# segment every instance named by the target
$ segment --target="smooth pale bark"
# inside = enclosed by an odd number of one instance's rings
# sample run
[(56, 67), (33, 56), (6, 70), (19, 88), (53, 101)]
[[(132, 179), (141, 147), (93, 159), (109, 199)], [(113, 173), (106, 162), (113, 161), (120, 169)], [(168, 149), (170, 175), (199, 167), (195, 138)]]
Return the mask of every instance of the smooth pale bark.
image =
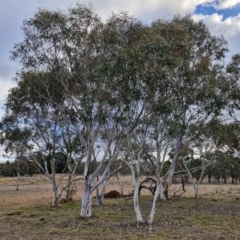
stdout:
[(152, 206), (152, 207), (149, 218), (148, 223), (150, 227), (151, 230), (152, 226), (152, 225), (154, 218), (156, 210), (156, 202), (159, 196), (160, 186), (160, 184), (157, 184), (157, 187), (155, 192), (153, 201)]
[[(142, 222), (144, 221), (142, 217), (141, 210), (140, 212), (139, 199), (139, 185), (140, 169), (140, 165), (138, 161), (135, 163), (136, 169), (136, 173), (134, 167), (132, 168), (133, 172), (133, 174), (135, 177), (135, 182), (134, 199), (134, 208), (137, 220), (137, 222)], [(132, 162), (133, 164), (133, 161)]]
[(68, 174), (67, 188), (66, 191), (66, 196), (65, 200), (68, 201), (72, 201), (72, 193), (73, 195), (72, 190), (72, 174), (70, 171)]
[(99, 193), (98, 186), (97, 188), (96, 203), (97, 206), (102, 205), (102, 201), (103, 202), (107, 187), (108, 183), (108, 179), (106, 179), (103, 183), (103, 185), (102, 190), (100, 195)]
[(137, 176), (136, 183), (134, 194), (134, 208), (136, 216), (138, 222), (142, 222), (145, 220), (143, 220), (139, 205), (139, 181)]
[(17, 175), (16, 187), (16, 191), (20, 190), (19, 189), (19, 181), (20, 175), (18, 170)]
[[(29, 156), (25, 155), (29, 158), (27, 159), (34, 159), (34, 160), (38, 166), (38, 168), (46, 174), (48, 180), (51, 184), (52, 186), (52, 202), (51, 206), (54, 207), (58, 207), (59, 203), (59, 200), (62, 199), (62, 194), (59, 190), (60, 183), (63, 178), (63, 177), (60, 179), (58, 184), (57, 185), (56, 178), (56, 173), (55, 166), (55, 162), (53, 157), (50, 158), (50, 162), (51, 168), (52, 173), (50, 174), (48, 170), (47, 161), (44, 157), (43, 160), (44, 164), (44, 168), (33, 155)], [(50, 153), (51, 155), (52, 157), (52, 153)]]
[(180, 148), (182, 143), (181, 138), (177, 138), (176, 141), (174, 153), (173, 159), (170, 167), (165, 177), (166, 178), (166, 182), (170, 185), (171, 184), (175, 169), (177, 160), (178, 158)]
[(68, 174), (68, 178), (66, 192), (66, 201), (71, 201), (72, 199), (72, 193), (73, 195), (72, 191), (73, 175), (73, 171), (71, 163), (71, 156), (69, 153), (67, 156), (67, 160)]
[(87, 179), (86, 181), (85, 179), (84, 183), (84, 187), (82, 199), (82, 204), (81, 208), (80, 217), (91, 217), (92, 214), (91, 209), (91, 194), (90, 187)]
[(131, 165), (129, 165), (131, 170), (132, 176), (132, 184), (135, 188), (137, 184), (136, 180), (135, 175), (135, 173), (134, 166), (130, 164)]
[(157, 165), (155, 170), (156, 178), (157, 182), (156, 180), (156, 190), (154, 196), (153, 202), (152, 204), (152, 208), (149, 216), (148, 223), (150, 227), (151, 230), (152, 226), (152, 225), (154, 217), (156, 210), (156, 203), (158, 196), (159, 198), (160, 186), (161, 181), (160, 178), (160, 160), (159, 162), (160, 158), (160, 149), (158, 148), (159, 151), (157, 151)]
[(204, 166), (202, 161), (202, 166), (200, 178), (199, 178), (195, 184), (194, 179), (186, 164), (185, 160), (183, 158), (183, 163), (186, 170), (192, 182), (195, 192), (195, 198), (197, 199), (201, 197), (200, 194), (199, 190), (199, 186), (203, 178), (204, 174), (206, 170), (206, 166), (205, 164)]
[[(110, 150), (111, 144), (108, 144), (108, 148), (105, 151), (105, 153), (99, 166), (92, 174), (88, 176), (88, 171), (86, 170), (90, 167), (86, 165), (87, 163), (86, 161), (85, 165), (85, 168), (84, 173), (85, 171), (84, 178), (84, 179), (88, 178), (88, 183), (90, 195), (93, 191), (97, 190), (98, 186), (104, 182), (103, 187), (103, 189), (101, 195), (97, 194), (96, 200), (96, 204), (99, 205), (101, 205), (104, 199), (104, 197), (106, 190), (108, 182), (108, 180), (110, 177), (121, 169), (121, 167), (120, 167), (116, 169), (112, 172), (110, 172), (110, 168), (112, 163), (117, 157), (120, 151), (124, 144), (124, 141), (122, 141), (119, 147), (115, 152), (110, 158), (106, 167), (102, 175), (101, 179), (98, 179), (97, 182), (93, 183), (96, 177), (97, 179), (98, 177), (98, 175), (104, 166), (103, 163), (106, 162), (107, 157)], [(85, 188), (83, 193), (83, 195), (85, 191), (86, 193)], [(86, 185), (84, 188), (87, 187)], [(83, 202), (82, 205), (83, 207)]]
[(137, 159), (134, 162), (133, 154), (132, 153), (134, 152), (132, 148), (131, 141), (129, 136), (129, 134), (127, 139), (128, 141), (128, 146), (129, 156), (131, 160), (131, 164), (130, 162), (129, 164), (132, 174), (133, 178), (133, 182), (135, 186), (134, 195), (134, 208), (137, 220), (137, 222), (144, 222), (140, 209), (139, 202), (139, 186), (140, 168), (140, 158), (142, 150), (142, 147), (144, 142), (144, 138), (142, 138), (141, 147), (140, 145), (140, 150), (138, 153)]
[[(99, 189), (99, 185), (96, 189), (96, 206), (97, 206), (101, 205), (100, 198)], [(99, 174), (97, 177), (97, 181), (99, 181)]]
[(120, 188), (120, 193), (122, 197), (123, 195), (123, 186), (120, 178), (121, 176), (119, 170), (116, 176), (117, 176), (118, 183)]
[(138, 222), (142, 222), (144, 221), (142, 217), (141, 211), (139, 205), (139, 181), (140, 171), (140, 167), (138, 162), (135, 163), (136, 167), (136, 172), (135, 170), (133, 161), (132, 156), (130, 153), (131, 163), (130, 165), (128, 162), (128, 164), (130, 167), (132, 174), (132, 180), (135, 188), (134, 193), (134, 208), (136, 216)]
[(52, 173), (51, 179), (53, 194), (52, 192), (53, 196), (52, 203), (52, 207), (58, 207), (58, 198), (59, 200), (58, 193), (58, 188), (56, 182), (56, 177), (55, 166), (55, 162), (53, 157), (51, 157), (50, 161)]
[(55, 180), (53, 180), (52, 185), (53, 192), (52, 195), (53, 193), (52, 202), (52, 207), (58, 207), (58, 188), (57, 188)]
[(80, 217), (90, 217), (91, 215), (91, 185), (90, 187), (91, 181), (89, 181), (90, 175), (90, 164), (92, 160), (92, 156), (94, 140), (94, 136), (93, 132), (91, 132), (88, 141), (88, 147), (87, 156), (84, 168), (84, 180), (83, 185), (82, 202), (80, 214)]
[[(90, 190), (90, 194), (94, 191), (96, 190), (97, 191), (96, 198), (96, 205), (102, 205), (107, 187), (108, 182), (109, 178), (118, 172), (122, 167), (122, 166), (119, 167), (111, 172), (110, 173), (110, 168), (113, 161), (117, 159), (117, 157), (125, 142), (125, 140), (122, 141), (117, 148), (117, 149), (114, 150), (114, 154), (110, 154), (112, 139), (105, 150), (105, 152), (100, 164), (94, 173), (92, 173), (89, 177), (89, 186), (91, 186)], [(103, 182), (103, 186), (101, 194), (100, 195), (99, 190), (98, 188), (100, 184), (102, 184)], [(104, 167), (105, 167), (104, 171), (102, 174), (101, 178), (99, 180), (99, 175), (98, 175), (103, 168)], [(108, 156), (110, 156), (106, 167), (102, 164), (105, 163)], [(97, 182), (94, 183), (95, 178), (97, 178)]]
[(91, 161), (91, 157), (89, 157), (86, 162), (85, 164), (84, 173), (83, 191), (82, 200), (82, 204), (81, 208), (80, 217), (90, 217), (91, 215), (91, 192), (89, 178), (89, 166)]
[(196, 199), (200, 198), (199, 186), (202, 181), (204, 174), (206, 170), (206, 166), (202, 166), (201, 174), (199, 179), (197, 180), (197, 184), (196, 182), (194, 189), (195, 187), (195, 197)]
[(159, 191), (160, 199), (162, 200), (166, 200), (166, 197), (164, 193), (164, 189), (162, 183), (160, 183), (159, 187)]

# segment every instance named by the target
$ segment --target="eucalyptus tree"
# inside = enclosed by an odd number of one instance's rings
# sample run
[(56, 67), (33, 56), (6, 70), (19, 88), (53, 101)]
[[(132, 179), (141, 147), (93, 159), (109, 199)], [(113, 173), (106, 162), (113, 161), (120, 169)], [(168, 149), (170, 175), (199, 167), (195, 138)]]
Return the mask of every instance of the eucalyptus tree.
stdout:
[(61, 133), (61, 138), (59, 142), (59, 148), (60, 152), (66, 156), (66, 165), (63, 167), (68, 170), (66, 171), (68, 176), (67, 185), (61, 190), (65, 192), (66, 192), (66, 197), (65, 195), (64, 201), (70, 201), (73, 199), (73, 195), (76, 191), (77, 188), (76, 183), (77, 178), (76, 173), (78, 167), (80, 163), (81, 163), (85, 156), (84, 148), (80, 140), (75, 127), (76, 122), (73, 124), (74, 119), (73, 114), (75, 113), (70, 113), (69, 115), (63, 110), (65, 109), (61, 109), (61, 113), (59, 114)]
[[(228, 51), (226, 40), (222, 37), (212, 36), (206, 26), (201, 22), (196, 22), (192, 20), (190, 16), (181, 17), (176, 15), (171, 21), (166, 21), (158, 20), (152, 23), (151, 27), (152, 35), (147, 40), (149, 48), (146, 48), (149, 54), (145, 59), (149, 81), (145, 81), (145, 86), (150, 88), (153, 95), (148, 95), (149, 106), (150, 110), (150, 119), (153, 120), (152, 127), (157, 130), (154, 138), (150, 136), (159, 150), (164, 148), (164, 144), (173, 141), (175, 142), (173, 159), (170, 167), (164, 178), (168, 183), (171, 183), (174, 172), (179, 155), (182, 146), (189, 146), (199, 135), (202, 130), (202, 126), (216, 116), (220, 116), (223, 110), (227, 108), (228, 104), (228, 93), (226, 93), (226, 88), (232, 88), (236, 80), (232, 83), (226, 76), (224, 62), (225, 53)], [(165, 155), (158, 153), (156, 173), (158, 181), (157, 188), (160, 189), (160, 171), (161, 157)], [(151, 225), (155, 211), (154, 203), (148, 222)], [(194, 124), (199, 128), (193, 133), (190, 128)], [(159, 195), (159, 189), (154, 193)], [(161, 142), (161, 135), (165, 140)], [(166, 128), (163, 131), (162, 127)]]
[(11, 165), (13, 170), (16, 174), (17, 175), (16, 188), (17, 192), (19, 189), (19, 183), (20, 173), (23, 166), (23, 168), (27, 168), (29, 166), (25, 163), (27, 162), (22, 162), (26, 159), (23, 160), (25, 152), (32, 149), (32, 145), (28, 144), (28, 140), (31, 134), (31, 132), (26, 129), (21, 128), (22, 121), (15, 117), (16, 116), (7, 115), (2, 120), (0, 124), (0, 128), (1, 130), (0, 134), (1, 140), (1, 145), (5, 145), (4, 150), (5, 152), (4, 157), (14, 159), (14, 161)]
[[(66, 14), (60, 12), (44, 10), (39, 10), (32, 19), (24, 22), (23, 27), (25, 39), (22, 43), (16, 44), (11, 56), (22, 63), (22, 72), (41, 72), (50, 74), (49, 78), (53, 84), (61, 84), (61, 92), (64, 92), (64, 101), (60, 102), (68, 108), (73, 110), (77, 120), (75, 125), (77, 133), (85, 152), (84, 187), (80, 217), (91, 216), (91, 192), (108, 177), (108, 171), (112, 163), (125, 143), (127, 133), (131, 132), (138, 124), (143, 116), (144, 102), (141, 98), (141, 90), (142, 86), (138, 80), (143, 68), (143, 59), (133, 47), (138, 40), (137, 35), (139, 28), (141, 31), (141, 24), (124, 13), (118, 15), (113, 14), (104, 25), (89, 6), (77, 5), (76, 7), (70, 8)], [(108, 129), (109, 135), (102, 150), (103, 156), (97, 169), (92, 174), (88, 172), (98, 144), (101, 139), (101, 133), (104, 128)], [(103, 168), (108, 159), (108, 163), (100, 180), (93, 186), (93, 181)], [(60, 105), (48, 94), (47, 100), (55, 106), (55, 111)], [(109, 152), (111, 148), (116, 148), (113, 155), (109, 158)]]
[[(30, 156), (32, 151), (40, 151), (44, 157), (44, 167), (41, 166), (35, 158), (35, 160), (43, 172), (47, 174), (48, 178), (52, 185), (53, 189), (53, 200), (52, 205), (54, 208), (57, 204), (59, 196), (58, 192), (59, 190), (59, 184), (56, 183), (56, 173), (54, 156), (59, 147), (58, 143), (61, 137), (61, 131), (58, 118), (58, 109), (52, 103), (47, 101), (47, 97), (50, 93), (52, 99), (60, 104), (62, 97), (60, 91), (55, 91), (56, 85), (49, 86), (49, 84), (54, 84), (49, 82), (49, 74), (28, 72), (19, 74), (19, 79), (17, 87), (11, 89), (6, 102), (6, 114), (5, 119), (8, 119), (10, 115), (18, 121), (17, 129), (20, 129), (23, 133), (25, 132), (29, 134), (25, 139), (19, 135), (16, 141), (6, 137), (7, 140), (10, 140), (10, 143), (19, 142), (25, 147), (25, 150), (23, 154)], [(51, 167), (51, 172), (49, 172), (47, 164), (49, 160)], [(27, 149), (28, 146), (31, 146), (31, 149)], [(18, 148), (14, 151), (17, 152)]]
[(231, 118), (233, 120), (239, 124), (239, 110), (240, 103), (239, 105), (240, 97), (240, 90), (239, 92), (240, 86), (240, 55), (239, 53), (232, 56), (231, 60), (226, 67), (226, 78), (232, 83), (226, 86), (225, 87), (225, 94), (227, 94), (229, 103), (228, 106), (228, 111)]
[[(169, 107), (171, 111), (167, 118), (169, 133), (175, 140), (175, 149), (172, 163), (165, 177), (170, 184), (174, 172), (180, 149), (182, 145), (188, 146), (198, 135), (201, 131), (203, 124), (209, 121), (214, 117), (220, 115), (223, 109), (227, 106), (228, 102), (227, 96), (224, 89), (231, 84), (225, 76), (225, 71), (224, 60), (225, 54), (228, 50), (226, 40), (222, 37), (212, 36), (206, 26), (201, 22), (196, 22), (189, 16), (181, 17), (176, 15), (170, 23), (174, 26), (185, 29), (188, 41), (183, 56), (177, 58), (176, 63), (165, 77), (168, 79), (170, 96), (169, 101)], [(199, 127), (195, 132), (191, 132), (190, 128), (193, 124)], [(153, 24), (156, 26), (161, 26), (161, 22), (157, 21)]]
[[(153, 202), (153, 206), (148, 221), (151, 227), (156, 209), (156, 202), (161, 184), (160, 175), (160, 166), (162, 159), (161, 152), (166, 155), (167, 143), (171, 139), (168, 139), (168, 133), (166, 128), (169, 126), (169, 116), (172, 112), (171, 101), (172, 101), (171, 90), (172, 85), (169, 78), (169, 74), (174, 72), (180, 60), (185, 58), (184, 52), (186, 55), (187, 53), (189, 41), (188, 35), (185, 29), (178, 25), (169, 23), (168, 21), (159, 21), (158, 24), (152, 24), (152, 26), (145, 26), (144, 33), (141, 37), (141, 40), (136, 48), (144, 58), (144, 70), (141, 76), (141, 81), (144, 87), (142, 91), (146, 104), (143, 121), (136, 131), (134, 131), (134, 135), (129, 135), (128, 139), (129, 155), (132, 162), (133, 175), (137, 175), (134, 178), (136, 187), (134, 197), (134, 203), (137, 219), (139, 221), (143, 221), (138, 203), (138, 181), (140, 174), (141, 155), (144, 150), (144, 146), (154, 141), (152, 151), (157, 151), (157, 158), (153, 163), (155, 169), (157, 182), (157, 188)], [(134, 150), (130, 141), (132, 138), (139, 139), (138, 148)]]
[[(90, 64), (88, 63), (88, 69), (85, 74), (85, 78), (76, 78), (77, 83), (86, 85), (85, 89), (77, 89), (77, 92), (72, 91), (71, 100), (79, 117), (88, 133), (86, 137), (82, 139), (87, 151), (84, 173), (84, 188), (82, 204), (81, 216), (91, 215), (89, 209), (90, 195), (98, 186), (109, 177), (110, 166), (117, 157), (125, 143), (127, 134), (132, 131), (138, 125), (142, 118), (145, 106), (144, 102), (141, 98), (141, 84), (138, 80), (142, 70), (142, 60), (137, 61), (133, 60), (138, 56), (138, 52), (131, 47), (136, 43), (137, 39), (134, 33), (141, 28), (140, 24), (134, 22), (136, 21), (125, 14), (115, 15), (114, 13), (101, 28), (98, 25), (97, 29), (91, 29), (88, 40), (93, 52), (87, 53)], [(94, 159), (94, 152), (101, 141), (102, 158), (98, 167), (90, 176), (89, 169), (91, 163)], [(93, 180), (102, 172), (102, 176), (97, 183), (93, 184)], [(102, 133), (106, 133), (102, 142)], [(80, 69), (74, 69), (78, 72)], [(109, 164), (104, 165), (107, 161)]]
[[(199, 132), (197, 138), (196, 138), (187, 145), (189, 146), (183, 146), (181, 153), (179, 157), (179, 163), (183, 165), (183, 169), (185, 169), (194, 188), (195, 192), (195, 198), (200, 198), (199, 186), (203, 180), (206, 174), (207, 169), (212, 167), (212, 166), (216, 165), (216, 152), (224, 151), (224, 145), (217, 143), (216, 135), (216, 131), (219, 131), (219, 121), (213, 118), (211, 121), (205, 124), (201, 127), (201, 131), (198, 130), (199, 126), (190, 126), (190, 131), (192, 136), (192, 132)], [(186, 153), (189, 152), (189, 148), (191, 151), (191, 156), (186, 158)]]
[[(25, 88), (28, 92), (28, 84), (35, 87), (39, 99), (34, 99), (38, 106), (31, 107), (32, 101), (28, 99), (29, 103), (19, 106), (26, 112), (30, 109), (28, 117), (28, 124), (32, 123), (33, 113), (38, 121), (36, 126), (41, 127), (44, 134), (49, 133), (47, 137), (33, 134), (36, 144), (43, 144), (49, 156), (60, 146), (56, 144), (61, 143), (69, 154), (69, 162), (72, 149), (76, 146), (68, 146), (68, 142), (78, 138), (81, 151), (85, 157), (84, 162), (84, 177), (81, 212), (80, 217), (91, 216), (91, 193), (108, 178), (111, 165), (117, 158), (124, 146), (131, 148), (129, 140), (137, 127), (142, 125), (144, 130), (150, 126), (154, 129), (158, 129), (157, 134), (152, 138), (158, 152), (156, 170), (157, 182), (160, 189), (161, 150), (167, 151), (167, 142), (175, 140), (175, 150), (172, 164), (165, 179), (171, 180), (175, 167), (180, 148), (183, 143), (187, 145), (195, 136), (186, 135), (190, 125), (194, 123), (200, 126), (214, 115), (219, 114), (227, 101), (222, 87), (230, 83), (223, 75), (223, 66), (222, 61), (227, 50), (225, 40), (211, 35), (205, 25), (201, 22), (195, 22), (189, 17), (176, 17), (171, 21), (156, 20), (151, 26), (145, 26), (140, 22), (124, 13), (114, 14), (104, 23), (100, 19), (90, 6), (78, 5), (63, 12), (40, 9), (31, 19), (24, 21), (23, 25), (24, 41), (15, 45), (11, 55), (13, 60), (18, 60), (22, 65), (18, 80), (20, 84), (25, 84), (24, 77), (30, 76)], [(99, 150), (103, 153), (96, 171), (90, 172), (91, 165), (95, 160), (96, 154)], [(154, 214), (156, 209), (154, 204), (148, 223), (152, 224)], [(67, 138), (63, 132), (73, 132), (74, 138)], [(44, 79), (43, 84), (37, 89), (39, 79)], [(102, 177), (95, 181), (100, 172)], [(71, 130), (65, 127), (71, 125)]]
[(239, 161), (240, 139), (239, 135), (240, 129), (239, 122), (235, 121), (235, 122), (226, 123), (222, 122), (218, 122), (215, 126), (212, 126), (211, 133), (212, 134), (217, 146), (223, 146), (219, 150), (216, 159), (216, 167), (212, 170), (212, 174), (220, 181), (221, 177), (226, 184), (227, 180), (227, 177), (231, 177), (233, 183), (237, 181), (239, 177)]

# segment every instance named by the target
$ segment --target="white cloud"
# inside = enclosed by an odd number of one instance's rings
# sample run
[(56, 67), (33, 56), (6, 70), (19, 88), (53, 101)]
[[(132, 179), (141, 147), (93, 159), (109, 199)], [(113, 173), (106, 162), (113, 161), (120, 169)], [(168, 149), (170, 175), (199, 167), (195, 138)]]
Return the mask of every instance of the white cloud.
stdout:
[[(13, 44), (22, 41), (23, 37), (22, 33), (20, 29), (23, 20), (32, 17), (39, 7), (42, 7), (52, 9), (66, 9), (72, 5), (74, 6), (77, 2), (88, 4), (89, 0), (70, 0), (66, 1), (62, 0), (16, 0), (0, 0), (0, 30), (1, 34), (0, 43), (0, 82), (1, 86), (0, 93), (0, 100), (3, 100), (3, 96), (6, 96), (7, 92), (7, 88), (12, 86), (13, 82), (11, 81), (18, 67), (17, 63), (10, 62), (9, 57), (9, 51), (13, 49)], [(189, 13), (193, 13), (197, 5), (202, 4), (215, 4), (216, 8), (220, 9), (233, 7), (240, 3), (240, 0), (219, 0), (216, 4), (216, 0), (160, 0), (136, 0), (132, 1), (126, 0), (91, 0), (92, 3), (97, 13), (104, 19), (108, 18), (111, 14), (112, 11), (117, 12), (120, 10), (128, 11), (130, 15), (133, 15), (145, 22), (149, 23), (158, 18), (172, 18), (174, 14), (178, 13), (184, 15)], [(228, 41), (231, 52), (235, 52), (240, 51), (238, 41), (240, 37), (240, 17), (230, 17), (224, 20), (220, 14), (207, 15), (209, 16), (199, 15), (195, 15), (195, 18), (203, 20), (213, 34), (219, 35), (223, 34)]]
[(218, 36), (222, 35), (224, 36), (228, 43), (229, 49), (230, 51), (228, 56), (235, 54), (235, 53), (240, 52), (239, 37), (240, 39), (240, 14), (237, 16), (229, 17), (224, 20), (223, 21), (223, 16), (215, 13), (211, 15), (202, 15), (200, 14), (192, 16), (197, 20), (203, 20), (203, 21), (207, 26), (212, 34)]
[(202, 2), (195, 0), (197, 1), (193, 1), (196, 7), (196, 5), (201, 5), (207, 7), (213, 7), (217, 10), (221, 10), (231, 8), (229, 9), (236, 7), (239, 3), (240, 5), (240, 0), (219, 0), (215, 1), (217, 0), (203, 1), (205, 0), (201, 1)]
[[(67, 9), (72, 3), (73, 7), (77, 2), (88, 4), (88, 0), (33, 0), (0, 0), (0, 33), (1, 31), (0, 45), (0, 120), (3, 114), (3, 101), (6, 97), (9, 89), (14, 86), (13, 78), (17, 69), (19, 69), (19, 65), (15, 62), (10, 62), (9, 57), (9, 53), (13, 48), (14, 44), (23, 41), (23, 36), (20, 28), (24, 19), (29, 19), (36, 13), (38, 8), (59, 9)], [(132, 15), (147, 23), (149, 23), (159, 18), (171, 18), (178, 13), (182, 15), (193, 13), (196, 8), (196, 6), (201, 4), (214, 6), (217, 9), (223, 9), (236, 7), (240, 2), (240, 0), (164, 0), (109, 0), (90, 0), (98, 15), (104, 19), (107, 19), (111, 14), (111, 12), (117, 12), (120, 10), (128, 11), (130, 15)], [(224, 20), (222, 16), (217, 14), (210, 15), (194, 15), (194, 19), (203, 20), (213, 35), (224, 35), (227, 41), (232, 54), (240, 51), (239, 38), (240, 40), (240, 15), (234, 17), (230, 17)]]
[(220, 1), (216, 4), (214, 4), (215, 8), (219, 10), (222, 9), (232, 8), (238, 6), (236, 5), (240, 4), (240, 0), (218, 0)]
[(14, 87), (15, 83), (12, 81), (2, 81), (0, 78), (0, 86), (1, 84), (0, 91), (0, 122), (1, 120), (1, 119), (4, 114), (4, 103), (7, 96), (8, 92), (10, 88)]

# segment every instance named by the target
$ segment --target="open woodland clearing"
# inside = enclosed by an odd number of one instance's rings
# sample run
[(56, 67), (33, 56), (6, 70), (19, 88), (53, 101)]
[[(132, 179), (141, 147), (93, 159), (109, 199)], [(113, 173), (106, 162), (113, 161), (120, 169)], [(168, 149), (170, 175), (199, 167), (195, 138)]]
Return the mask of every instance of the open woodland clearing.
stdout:
[[(238, 186), (203, 185), (200, 190), (203, 198), (194, 201), (192, 187), (188, 186), (188, 191), (179, 197), (181, 185), (172, 185), (170, 191), (171, 201), (161, 201), (157, 199), (159, 192), (162, 200), (168, 198), (168, 184), (172, 183), (175, 174), (179, 174), (183, 182), (186, 174), (190, 180), (196, 179), (196, 198), (200, 197), (198, 187), (204, 176), (226, 179), (231, 176), (233, 182), (238, 182), (240, 169), (239, 146), (240, 126), (235, 114), (239, 110), (240, 94), (240, 54), (233, 55), (228, 65), (223, 63), (228, 49), (226, 40), (222, 37), (214, 36), (202, 21), (195, 21), (189, 14), (184, 17), (177, 15), (170, 20), (158, 19), (148, 25), (123, 12), (114, 14), (104, 21), (96, 14), (92, 5), (77, 4), (66, 12), (55, 10), (39, 9), (33, 17), (23, 22), (23, 41), (15, 44), (10, 56), (11, 60), (19, 62), (22, 68), (16, 73), (17, 86), (10, 90), (6, 102), (6, 111), (0, 123), (0, 141), (9, 160), (16, 155), (13, 165), (8, 161), (0, 167), (2, 176), (29, 175), (38, 172), (45, 173), (51, 186), (41, 179), (30, 179), (22, 178), (19, 191), (15, 191), (15, 182), (3, 181), (2, 214), (2, 238), (45, 239), (135, 239), (139, 238), (156, 239), (219, 239), (233, 239), (238, 237), (239, 204)], [(129, 177), (123, 178), (124, 194), (128, 196), (116, 199), (108, 199), (101, 205), (105, 192), (101, 195), (97, 194), (98, 186), (109, 183), (108, 191), (119, 189), (116, 179), (108, 182), (109, 176), (126, 173), (125, 164), (133, 178), (133, 187)], [(58, 182), (64, 182), (66, 194), (65, 200), (72, 200), (72, 194), (75, 190), (75, 177), (77, 173), (83, 174), (78, 183), (79, 191), (74, 200), (59, 207), (61, 192)], [(139, 194), (141, 187), (141, 175), (154, 174), (152, 192), (156, 193), (154, 197), (145, 190)], [(96, 194), (99, 207), (92, 207), (91, 198)], [(58, 178), (55, 173), (68, 173), (65, 180)], [(225, 112), (231, 117), (226, 124)]]
[[(58, 209), (51, 208), (51, 185), (38, 176), (31, 179), (25, 177), (21, 178), (19, 191), (15, 190), (16, 178), (0, 178), (0, 219), (1, 223), (0, 228), (0, 239), (240, 239), (240, 201), (236, 199), (240, 198), (240, 186), (229, 184), (205, 184), (201, 185), (201, 191), (202, 198), (197, 200), (193, 199), (194, 193), (191, 185), (186, 185), (187, 192), (180, 197), (174, 197), (169, 201), (162, 201), (158, 200), (156, 216), (154, 222), (153, 229), (149, 230), (145, 224), (140, 224), (138, 229), (136, 224), (132, 198), (104, 199), (103, 206), (95, 207), (93, 198), (93, 217), (86, 219), (78, 219), (80, 208), (80, 190), (75, 196), (74, 201), (64, 204)], [(153, 197), (144, 189), (140, 198), (140, 205), (144, 216), (147, 217), (151, 209), (151, 205)], [(127, 176), (122, 178), (125, 195), (132, 191), (131, 177)], [(119, 191), (118, 183), (116, 179), (111, 179), (108, 186), (107, 192), (114, 189)], [(172, 185), (170, 191), (170, 196), (179, 189), (180, 185)]]

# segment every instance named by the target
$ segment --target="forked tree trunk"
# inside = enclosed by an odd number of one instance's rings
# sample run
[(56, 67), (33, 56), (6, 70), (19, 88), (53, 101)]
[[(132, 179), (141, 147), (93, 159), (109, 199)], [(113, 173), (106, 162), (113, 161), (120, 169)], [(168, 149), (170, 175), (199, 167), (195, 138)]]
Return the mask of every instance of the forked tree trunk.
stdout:
[[(108, 178), (104, 180), (102, 190), (100, 195), (99, 191), (99, 187), (97, 187), (96, 192), (96, 205), (98, 206), (102, 205), (106, 191), (108, 182)], [(97, 181), (99, 180), (97, 176)]]
[(57, 207), (58, 204), (57, 197), (58, 199), (57, 194), (57, 190), (55, 178), (55, 166), (54, 159), (55, 158), (51, 157), (50, 162), (51, 166), (52, 174), (49, 173), (46, 159), (44, 159), (44, 168), (45, 172), (47, 175), (51, 183), (52, 187), (52, 207)]
[(195, 186), (195, 193), (196, 191), (195, 196), (196, 200), (197, 199), (201, 197), (199, 191), (199, 186), (202, 181), (206, 170), (206, 166), (204, 166), (204, 162), (202, 162), (202, 168), (200, 177), (197, 182)]
[(200, 177), (195, 184), (194, 179), (186, 164), (185, 160), (183, 158), (183, 162), (185, 169), (186, 169), (189, 176), (192, 182), (195, 192), (195, 198), (197, 199), (201, 197), (200, 194), (199, 190), (199, 186), (202, 180), (206, 170), (206, 165), (205, 167), (203, 162), (202, 164), (202, 168)]
[(175, 169), (177, 160), (178, 158), (179, 152), (182, 142), (181, 138), (177, 138), (176, 141), (174, 153), (173, 159), (170, 167), (169, 168), (169, 169), (166, 175), (166, 182), (170, 185), (172, 183), (172, 179), (174, 174)]

